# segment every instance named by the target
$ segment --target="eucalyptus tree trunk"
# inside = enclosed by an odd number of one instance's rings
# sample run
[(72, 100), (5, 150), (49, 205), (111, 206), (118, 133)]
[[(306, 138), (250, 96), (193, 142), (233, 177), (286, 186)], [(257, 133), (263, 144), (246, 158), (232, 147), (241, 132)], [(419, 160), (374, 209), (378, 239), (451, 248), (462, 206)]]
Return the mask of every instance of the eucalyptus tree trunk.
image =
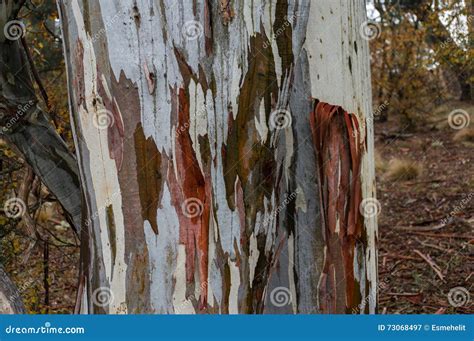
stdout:
[(25, 313), (25, 308), (17, 288), (0, 265), (0, 314), (20, 314)]
[(84, 313), (329, 313), (376, 312), (376, 227), (374, 197), (373, 139), (368, 45), (364, 38), (365, 5), (363, 0), (288, 0), (254, 1), (214, 0), (176, 1), (60, 0), (59, 5), (62, 23), (73, 124), (88, 217), (82, 233), (83, 251), (80, 310)]

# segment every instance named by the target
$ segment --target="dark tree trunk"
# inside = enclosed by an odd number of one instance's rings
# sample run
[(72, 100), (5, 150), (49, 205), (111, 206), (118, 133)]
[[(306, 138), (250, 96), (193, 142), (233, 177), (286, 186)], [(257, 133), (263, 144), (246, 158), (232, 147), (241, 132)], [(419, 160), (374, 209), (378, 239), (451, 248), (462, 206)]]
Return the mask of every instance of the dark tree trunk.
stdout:
[(81, 198), (79, 174), (76, 159), (49, 121), (45, 112), (40, 108), (33, 84), (31, 69), (24, 46), (21, 42), (25, 27), (16, 19), (19, 11), (24, 1), (15, 0), (0, 4), (0, 63), (0, 134), (17, 148), (35, 173), (56, 197), (65, 210), (66, 215), (70, 217), (70, 222), (77, 231), (81, 224)]

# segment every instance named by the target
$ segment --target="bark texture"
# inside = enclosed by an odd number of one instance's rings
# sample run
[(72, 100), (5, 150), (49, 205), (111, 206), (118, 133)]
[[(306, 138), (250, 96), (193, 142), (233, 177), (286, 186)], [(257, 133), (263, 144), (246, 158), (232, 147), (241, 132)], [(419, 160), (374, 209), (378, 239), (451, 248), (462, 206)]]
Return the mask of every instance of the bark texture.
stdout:
[(25, 308), (18, 291), (16, 287), (0, 265), (0, 314), (20, 314), (25, 313)]
[(260, 1), (207, 0), (181, 1), (105, 1), (60, 0), (71, 107), (82, 182), (85, 190), (88, 219), (83, 232), (83, 290), (80, 309), (85, 313), (322, 313), (375, 312), (376, 282), (376, 217), (363, 217), (358, 206), (362, 199), (374, 198), (373, 140), (368, 46), (359, 33), (366, 16), (363, 0), (312, 1), (284, 0)]

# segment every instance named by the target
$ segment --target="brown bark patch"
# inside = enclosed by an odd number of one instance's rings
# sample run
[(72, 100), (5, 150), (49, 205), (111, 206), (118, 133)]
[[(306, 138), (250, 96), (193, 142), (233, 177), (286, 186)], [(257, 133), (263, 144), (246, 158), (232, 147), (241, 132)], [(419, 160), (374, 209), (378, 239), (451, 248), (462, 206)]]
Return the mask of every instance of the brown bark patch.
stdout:
[(135, 131), (134, 136), (136, 156), (136, 163), (139, 192), (141, 207), (141, 213), (144, 220), (148, 220), (154, 232), (158, 234), (159, 232), (157, 224), (157, 210), (161, 201), (162, 190), (163, 186), (163, 178), (161, 172), (161, 155), (156, 146), (155, 141), (150, 137), (145, 139), (144, 131), (140, 122)]
[(110, 243), (110, 247), (112, 255), (112, 265), (111, 263), (112, 273), (114, 267), (116, 256), (116, 249), (117, 251), (116, 242), (116, 228), (113, 209), (112, 205), (108, 205), (106, 208), (106, 222)]
[(232, 20), (234, 18), (235, 14), (232, 7), (231, 0), (220, 0), (219, 4), (220, 6), (220, 11), (221, 15), (224, 25), (228, 25)]
[(79, 38), (76, 42), (76, 47), (74, 57), (75, 60), (74, 65), (76, 65), (75, 73), (72, 79), (73, 88), (75, 92), (75, 98), (77, 102), (76, 104), (78, 108), (84, 103), (85, 99), (85, 95), (84, 74), (83, 65), (84, 51), (82, 42)]

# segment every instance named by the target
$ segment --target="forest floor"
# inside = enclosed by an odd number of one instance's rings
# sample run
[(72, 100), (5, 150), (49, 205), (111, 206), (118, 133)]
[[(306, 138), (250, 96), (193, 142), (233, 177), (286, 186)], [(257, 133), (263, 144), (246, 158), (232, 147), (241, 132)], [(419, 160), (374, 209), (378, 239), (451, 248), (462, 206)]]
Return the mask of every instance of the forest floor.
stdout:
[[(401, 131), (398, 124), (390, 122), (375, 124), (377, 183), (377, 197), (381, 204), (381, 211), (379, 217), (379, 282), (379, 312), (389, 314), (432, 313), (445, 314), (460, 313), (465, 314), (474, 312), (473, 297), (468, 297), (473, 291), (473, 268), (474, 176), (472, 135), (469, 141), (456, 141), (455, 135), (459, 132), (445, 124), (426, 124), (411, 135)], [(419, 173), (411, 177), (403, 176), (403, 170), (392, 169), (400, 166), (400, 160), (412, 163)]]

